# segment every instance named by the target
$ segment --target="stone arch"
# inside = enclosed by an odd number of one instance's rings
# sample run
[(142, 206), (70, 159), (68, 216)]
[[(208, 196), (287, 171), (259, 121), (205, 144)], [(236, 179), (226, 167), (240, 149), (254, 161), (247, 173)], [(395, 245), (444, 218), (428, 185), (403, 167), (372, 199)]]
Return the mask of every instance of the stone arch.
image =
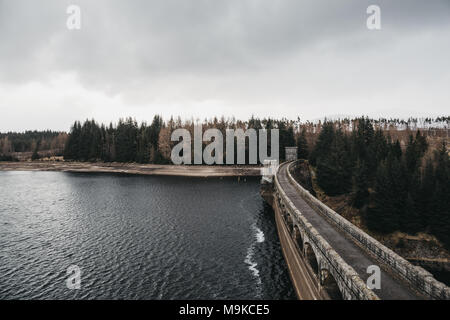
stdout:
[(288, 211), (286, 209), (285, 205), (284, 205), (282, 200), (280, 197), (279, 202), (279, 208), (282, 216), (287, 223), (287, 221)]
[(296, 224), (294, 227), (294, 231), (293, 236), (294, 240), (298, 246), (300, 250), (300, 252), (303, 252), (303, 238), (300, 230), (298, 226)]
[(304, 247), (305, 257), (308, 262), (309, 265), (316, 276), (318, 276), (319, 270), (319, 261), (310, 243), (305, 243)]
[(337, 281), (336, 280), (332, 273), (327, 269), (321, 269), (320, 279), (320, 283), (322, 287), (326, 292), (330, 298), (330, 299), (335, 300), (343, 300), (343, 295)]
[(288, 214), (287, 210), (281, 209), (281, 213), (283, 218), (286, 223), (287, 223), (288, 218)]
[(287, 220), (286, 220), (288, 228), (289, 231), (292, 236), (294, 229), (294, 222), (291, 214), (288, 213), (287, 216)]

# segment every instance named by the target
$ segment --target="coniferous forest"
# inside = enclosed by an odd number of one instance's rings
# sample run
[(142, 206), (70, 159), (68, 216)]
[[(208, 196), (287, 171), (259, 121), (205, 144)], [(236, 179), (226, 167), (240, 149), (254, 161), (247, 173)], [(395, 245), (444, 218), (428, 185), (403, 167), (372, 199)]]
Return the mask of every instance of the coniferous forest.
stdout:
[(358, 119), (357, 127), (351, 133), (347, 133), (340, 127), (331, 122), (325, 123), (309, 156), (310, 163), (315, 169), (318, 186), (328, 195), (333, 196), (345, 194), (350, 195), (351, 205), (361, 210), (367, 229), (383, 234), (400, 231), (410, 234), (425, 232), (435, 235), (441, 242), (450, 248), (450, 159), (445, 142), (436, 150), (430, 152), (426, 137), (419, 131), (408, 136), (405, 148), (401, 147), (399, 140), (394, 140), (380, 129), (376, 129), (368, 119)]
[[(307, 160), (315, 173), (317, 184), (327, 196), (346, 195), (350, 200), (348, 205), (358, 209), (367, 228), (378, 234), (386, 234), (396, 231), (412, 234), (423, 232), (434, 235), (450, 249), (450, 161), (447, 144), (449, 118), (424, 119), (419, 131), (416, 118), (406, 121), (395, 119), (372, 120), (367, 118), (350, 119), (313, 123), (288, 120), (260, 119), (253, 117), (246, 121), (221, 118), (202, 121), (203, 130), (217, 127), (225, 137), (225, 129), (279, 129), (280, 161), (284, 161), (284, 147), (297, 145), (298, 149), (298, 158)], [(65, 161), (78, 161), (127, 162), (169, 164), (171, 151), (176, 142), (170, 141), (173, 129), (184, 128), (193, 133), (194, 124), (199, 124), (198, 120), (183, 121), (179, 118), (165, 121), (157, 114), (150, 124), (144, 122), (140, 124), (132, 118), (122, 119), (116, 124), (98, 124), (95, 120), (75, 121), (69, 133), (46, 131), (28, 131), (24, 133), (0, 133), (0, 161), (12, 161), (17, 154), (28, 152), (33, 160), (41, 158), (41, 154), (47, 150), (54, 155), (63, 155)], [(429, 128), (437, 123), (438, 131)], [(245, 156), (248, 160), (248, 145)]]
[[(170, 157), (173, 146), (179, 142), (171, 142), (171, 134), (175, 129), (182, 128), (187, 129), (194, 138), (194, 125), (198, 122), (190, 121), (182, 122), (180, 118), (176, 121), (171, 118), (167, 123), (159, 116), (155, 116), (151, 124), (144, 123), (138, 124), (133, 118), (121, 119), (117, 125), (110, 124), (109, 126), (99, 125), (93, 120), (88, 120), (82, 124), (77, 121), (72, 127), (65, 147), (64, 158), (68, 160), (84, 161), (127, 162), (167, 164), (171, 163)], [(284, 150), (285, 146), (295, 146), (294, 121), (265, 119), (261, 120), (252, 117), (248, 122), (215, 118), (209, 121), (205, 120), (202, 124), (203, 130), (215, 128), (220, 130), (225, 139), (227, 129), (235, 129), (240, 128), (244, 130), (249, 128), (258, 129), (264, 128), (269, 130), (275, 128), (279, 129), (279, 136), (280, 150)], [(284, 161), (284, 154), (280, 151), (280, 158)], [(204, 146), (208, 144), (204, 141)], [(226, 153), (224, 149), (224, 158)]]

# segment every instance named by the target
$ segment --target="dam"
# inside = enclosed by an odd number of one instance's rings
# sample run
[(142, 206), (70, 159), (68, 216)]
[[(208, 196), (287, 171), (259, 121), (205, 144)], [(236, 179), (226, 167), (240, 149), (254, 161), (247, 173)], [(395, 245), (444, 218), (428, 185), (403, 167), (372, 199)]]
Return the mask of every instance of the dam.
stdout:
[[(284, 163), (277, 168), (271, 183), (263, 180), (261, 195), (274, 209), (279, 238), (292, 281), (299, 299), (312, 300), (328, 299), (365, 300), (387, 300), (450, 299), (450, 288), (435, 279), (432, 274), (420, 267), (413, 265), (358, 228), (321, 202), (295, 180), (292, 174), (302, 163), (302, 159)], [(370, 288), (367, 281), (371, 275), (370, 270), (374, 267), (380, 269), (380, 288)]]

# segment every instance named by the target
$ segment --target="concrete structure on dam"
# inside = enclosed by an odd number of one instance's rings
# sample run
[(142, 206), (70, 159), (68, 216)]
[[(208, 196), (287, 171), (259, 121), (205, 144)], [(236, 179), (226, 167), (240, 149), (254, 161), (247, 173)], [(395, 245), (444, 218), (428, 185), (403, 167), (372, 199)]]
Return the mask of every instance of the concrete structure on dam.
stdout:
[[(287, 162), (279, 166), (271, 183), (264, 183), (261, 190), (262, 196), (273, 207), (280, 241), (292, 281), (299, 299), (362, 299), (367, 300), (390, 299), (450, 299), (450, 288), (437, 280), (423, 268), (413, 265), (358, 228), (322, 203), (294, 179), (292, 173), (303, 161)], [(379, 282), (373, 282), (374, 277), (378, 276)]]

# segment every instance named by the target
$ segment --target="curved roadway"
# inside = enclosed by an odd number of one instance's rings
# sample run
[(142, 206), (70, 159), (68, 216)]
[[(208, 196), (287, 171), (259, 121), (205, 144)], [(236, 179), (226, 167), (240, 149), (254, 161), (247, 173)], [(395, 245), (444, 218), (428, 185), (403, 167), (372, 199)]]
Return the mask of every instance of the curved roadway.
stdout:
[(322, 236), (327, 241), (346, 263), (350, 265), (359, 275), (364, 282), (371, 275), (366, 272), (368, 266), (372, 265), (376, 265), (380, 266), (381, 272), (381, 289), (372, 289), (380, 299), (385, 299), (389, 300), (396, 299), (405, 299), (409, 300), (421, 298), (405, 283), (386, 272), (377, 260), (362, 249), (354, 242), (345, 236), (333, 225), (321, 215), (312, 209), (302, 197), (298, 193), (296, 189), (291, 183), (288, 178), (287, 172), (288, 164), (282, 164), (278, 170), (277, 177), (280, 185), (286, 194), (296, 207)]

